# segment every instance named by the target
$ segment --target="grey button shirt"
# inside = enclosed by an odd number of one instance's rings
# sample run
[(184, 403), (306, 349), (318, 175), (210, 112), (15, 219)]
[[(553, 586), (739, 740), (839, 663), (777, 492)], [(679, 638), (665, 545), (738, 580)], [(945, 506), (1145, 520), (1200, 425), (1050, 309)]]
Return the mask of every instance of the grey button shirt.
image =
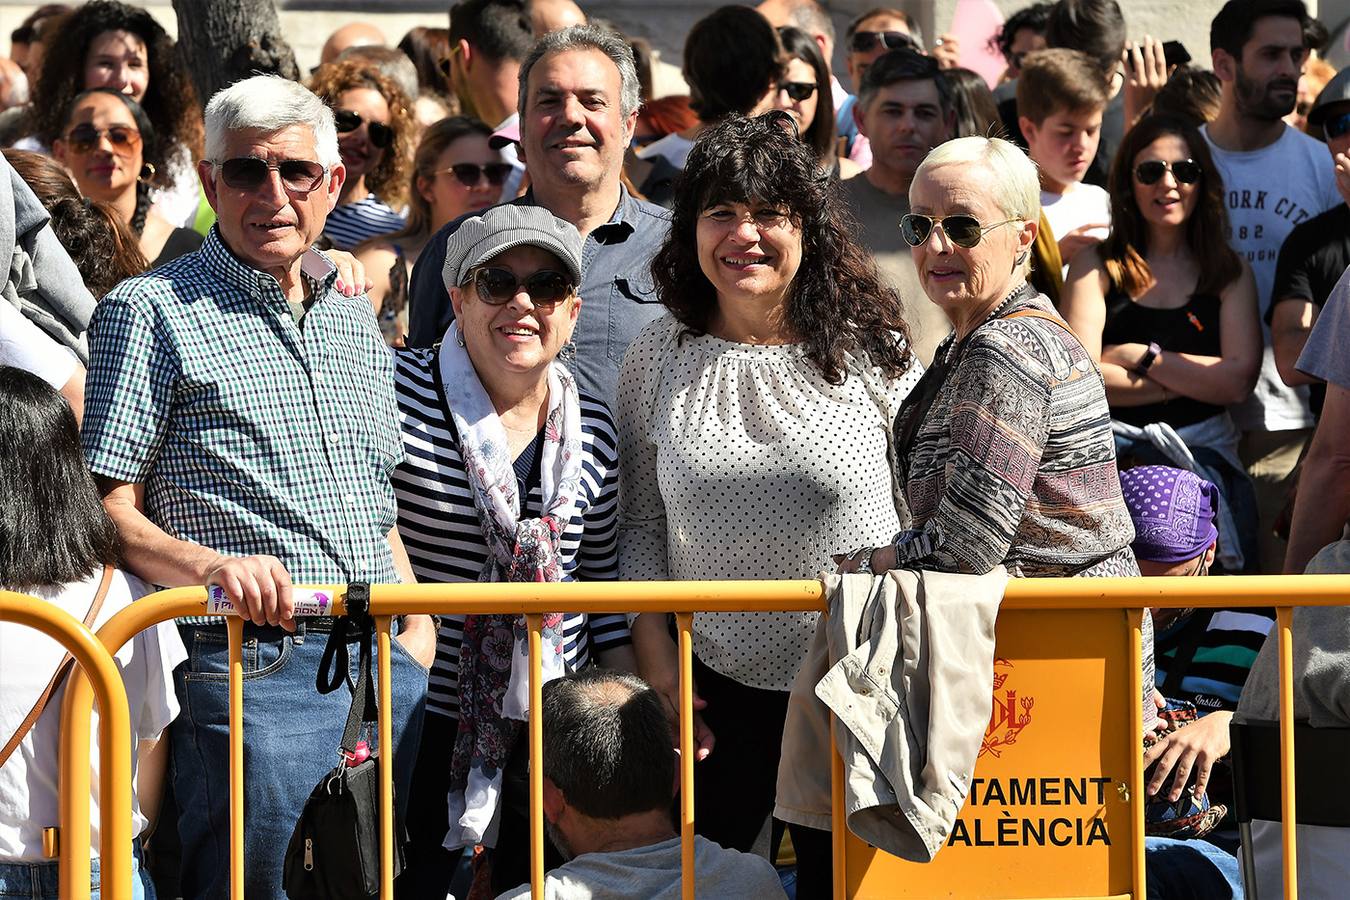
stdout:
[[(670, 222), (668, 211), (634, 197), (623, 189), (612, 218), (588, 234), (583, 249), (582, 307), (574, 335), (575, 357), (564, 360), (577, 379), (582, 391), (600, 397), (612, 409), (616, 398), (619, 369), (626, 350), (644, 326), (664, 313), (654, 290), (649, 263), (668, 233)], [(408, 347), (430, 347), (440, 341), (453, 316), (442, 273), (446, 252), (446, 240), (462, 220), (455, 220), (436, 233), (419, 256), (411, 279)], [(511, 202), (535, 206), (532, 193)]]

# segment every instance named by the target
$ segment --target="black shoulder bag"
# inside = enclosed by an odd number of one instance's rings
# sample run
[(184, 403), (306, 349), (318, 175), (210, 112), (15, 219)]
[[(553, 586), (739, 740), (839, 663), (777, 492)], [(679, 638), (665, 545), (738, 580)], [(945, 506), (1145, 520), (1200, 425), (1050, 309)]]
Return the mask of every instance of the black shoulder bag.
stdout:
[[(331, 693), (348, 682), (347, 634), (350, 628), (360, 628), (359, 676), (352, 690), (353, 698), (339, 750), (340, 762), (313, 789), (297, 822), (286, 851), (282, 887), (291, 900), (365, 900), (379, 895), (380, 884), (378, 760), (373, 756), (352, 763), (364, 725), (377, 723), (376, 689), (371, 676), (373, 621), (369, 614), (369, 585), (351, 584), (346, 597), (348, 615), (337, 622), (326, 645), (316, 681), (320, 693)], [(395, 817), (394, 875), (403, 868), (403, 827)], [(380, 747), (379, 753), (392, 753), (392, 748)]]

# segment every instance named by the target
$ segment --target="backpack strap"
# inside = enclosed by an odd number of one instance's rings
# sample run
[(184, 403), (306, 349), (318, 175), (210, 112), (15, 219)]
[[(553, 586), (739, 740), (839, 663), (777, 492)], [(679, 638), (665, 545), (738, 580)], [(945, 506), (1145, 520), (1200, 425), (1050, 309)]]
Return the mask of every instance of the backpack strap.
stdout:
[[(11, 737), (0, 750), (0, 766), (3, 766), (37, 722), (54, 692), (61, 684), (69, 673), (75, 662), (73, 655), (66, 653), (52, 677), (25, 718)], [(84, 626), (91, 629), (96, 621), (110, 587), (114, 570), (112, 566), (105, 566), (102, 580), (86, 616), (83, 621)]]

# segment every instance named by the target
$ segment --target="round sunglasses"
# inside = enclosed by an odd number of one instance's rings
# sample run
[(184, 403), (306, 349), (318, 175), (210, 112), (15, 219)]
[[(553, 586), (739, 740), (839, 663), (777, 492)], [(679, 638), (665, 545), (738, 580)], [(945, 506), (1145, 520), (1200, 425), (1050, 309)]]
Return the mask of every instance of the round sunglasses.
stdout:
[(327, 169), (316, 161), (304, 160), (284, 160), (274, 164), (256, 156), (231, 158), (219, 164), (222, 181), (233, 190), (255, 191), (267, 181), (271, 170), (277, 171), (285, 188), (293, 193), (307, 193), (317, 188), (322, 182)]
[(480, 300), (488, 305), (499, 306), (506, 304), (522, 289), (528, 294), (535, 307), (552, 307), (568, 298), (574, 292), (575, 284), (567, 274), (553, 270), (539, 270), (521, 280), (509, 270), (497, 267), (486, 267), (476, 270), (472, 278)]
[(1166, 172), (1170, 171), (1179, 184), (1193, 184), (1201, 178), (1202, 170), (1200, 164), (1189, 158), (1172, 162), (1166, 162), (1159, 160), (1148, 160), (1137, 165), (1134, 172), (1136, 180), (1140, 183), (1147, 186), (1155, 184), (1160, 181)]
[(929, 216), (916, 214), (906, 214), (900, 221), (900, 228), (902, 239), (913, 248), (919, 246), (927, 240), (935, 225), (940, 226), (947, 239), (957, 246), (968, 249), (972, 248), (979, 244), (984, 234), (996, 228), (1010, 223), (1024, 221), (1016, 217), (987, 225), (982, 225), (974, 216), (962, 215), (952, 215), (937, 219)]
[(786, 93), (793, 102), (802, 102), (810, 98), (816, 92), (817, 84), (810, 82), (798, 82), (784, 81), (777, 84), (777, 90)]
[(491, 163), (484, 165), (469, 163), (459, 163), (443, 169), (433, 171), (431, 175), (451, 174), (461, 184), (467, 188), (477, 188), (485, 177), (490, 186), (499, 187), (503, 185), (514, 167), (507, 163)]
[(77, 154), (88, 154), (96, 148), (102, 137), (106, 135), (113, 152), (119, 156), (130, 156), (141, 143), (141, 133), (132, 126), (113, 125), (106, 129), (99, 129), (89, 124), (80, 124), (71, 129), (65, 136), (64, 140), (69, 148)]
[(333, 113), (337, 132), (344, 135), (360, 128), (364, 121), (367, 126), (367, 132), (370, 143), (374, 146), (381, 149), (387, 148), (392, 144), (394, 137), (393, 129), (389, 125), (373, 121), (366, 121), (359, 113), (348, 110), (338, 110)]

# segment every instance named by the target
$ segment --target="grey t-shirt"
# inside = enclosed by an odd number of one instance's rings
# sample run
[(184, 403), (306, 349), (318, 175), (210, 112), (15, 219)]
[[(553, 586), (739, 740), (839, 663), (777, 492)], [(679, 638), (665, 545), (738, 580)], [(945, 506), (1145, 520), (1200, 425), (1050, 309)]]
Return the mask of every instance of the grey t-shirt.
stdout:
[[(677, 837), (659, 843), (623, 851), (583, 854), (547, 874), (545, 882), (545, 900), (625, 900), (630, 897), (645, 900), (677, 900), (681, 894), (681, 840)], [(761, 857), (724, 848), (697, 835), (695, 841), (696, 894), (702, 900), (744, 900), (775, 900), (786, 897), (774, 867)], [(499, 896), (497, 900), (529, 900), (531, 886), (524, 884)]]
[(944, 312), (927, 298), (914, 265), (910, 249), (900, 236), (899, 223), (901, 217), (910, 211), (908, 196), (885, 193), (871, 184), (864, 173), (841, 182), (842, 196), (861, 227), (858, 237), (861, 244), (874, 255), (882, 276), (901, 298), (915, 354), (926, 367), (930, 364), (937, 346), (950, 330), (950, 323)]
[(1350, 282), (1348, 269), (1339, 279), (1327, 298), (1296, 364), (1298, 371), (1350, 390), (1350, 357), (1345, 348), (1350, 345)]

